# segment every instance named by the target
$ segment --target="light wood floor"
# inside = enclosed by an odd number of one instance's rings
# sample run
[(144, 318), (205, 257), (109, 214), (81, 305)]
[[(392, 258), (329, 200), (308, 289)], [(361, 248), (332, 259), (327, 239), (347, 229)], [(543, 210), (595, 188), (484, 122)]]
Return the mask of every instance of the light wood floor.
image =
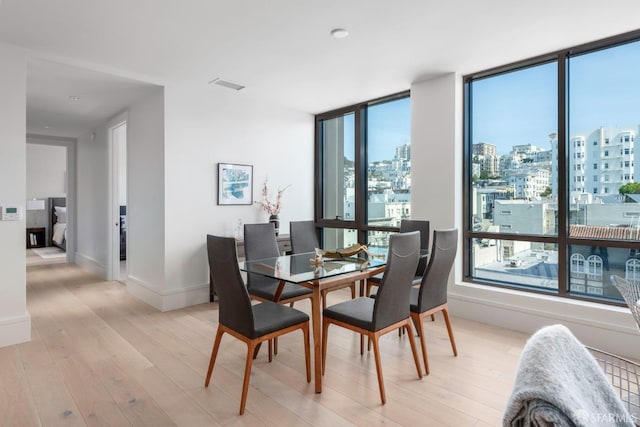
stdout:
[[(460, 356), (453, 358), (442, 318), (426, 322), (431, 374), (418, 381), (407, 339), (392, 333), (381, 339), (382, 362), (387, 394), (387, 405), (380, 405), (373, 354), (359, 355), (359, 339), (355, 334), (337, 327), (329, 329), (329, 351), (323, 393), (318, 395), (304, 377), (304, 357), (301, 334), (294, 333), (280, 339), (279, 352), (271, 364), (263, 350), (254, 363), (245, 416), (237, 416), (246, 348), (238, 341), (225, 335), (209, 389), (203, 386), (217, 320), (217, 303), (204, 304), (170, 312), (162, 313), (130, 296), (121, 283), (102, 281), (77, 267), (64, 264), (30, 265), (27, 270), (27, 300), (32, 319), (32, 341), (0, 349), (0, 411), (3, 425), (18, 426), (146, 425), (213, 426), (295, 426), (299, 425), (338, 426), (357, 425), (378, 426), (498, 426), (512, 386), (518, 358), (527, 337), (523, 334), (456, 318), (452, 320)], [(346, 290), (330, 293), (330, 304), (349, 297)], [(296, 303), (297, 308), (308, 311), (308, 302)]]

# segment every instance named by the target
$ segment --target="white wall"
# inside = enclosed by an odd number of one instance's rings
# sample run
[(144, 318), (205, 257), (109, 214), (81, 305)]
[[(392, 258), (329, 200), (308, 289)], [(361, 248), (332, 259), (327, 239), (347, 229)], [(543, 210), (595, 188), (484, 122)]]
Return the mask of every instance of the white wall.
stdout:
[(457, 227), (456, 206), (460, 200), (458, 189), (461, 174), (460, 170), (459, 151), (455, 149), (461, 139), (460, 116), (457, 111), (456, 99), (461, 96), (461, 87), (455, 74), (448, 74), (440, 78), (412, 84), (411, 89), (411, 130), (412, 170), (412, 217), (428, 219), (432, 229)]
[[(130, 293), (163, 311), (209, 301), (208, 272), (205, 243), (206, 234), (232, 235), (239, 219), (244, 223), (267, 221), (267, 216), (257, 205), (217, 206), (217, 164), (223, 162), (254, 165), (254, 200), (259, 200), (262, 182), (268, 176), (272, 189), (291, 185), (284, 194), (281, 215), (281, 232), (287, 234), (290, 220), (313, 219), (313, 134), (314, 120), (312, 115), (295, 111), (279, 109), (268, 103), (255, 102), (241, 93), (225, 90), (171, 86), (159, 89), (156, 93), (129, 107), (127, 114), (128, 275), (127, 286)], [(108, 255), (108, 123), (95, 129), (95, 140), (91, 141), (88, 135), (80, 139), (78, 145), (78, 264), (106, 278)]]
[[(28, 200), (35, 199), (45, 200), (49, 197), (66, 197), (67, 175), (67, 149), (63, 146), (53, 146), (29, 143), (29, 138), (27, 138), (27, 167), (26, 165), (27, 175), (26, 180), (27, 184), (26, 191)], [(44, 210), (30, 211), (25, 211), (26, 227), (43, 227), (47, 228), (46, 233), (48, 236), (50, 232), (47, 227), (48, 223), (48, 217), (51, 213), (46, 210), (46, 203)]]
[[(468, 283), (463, 281), (462, 260), (462, 240), (460, 240), (458, 257), (455, 269), (455, 279), (449, 287), (449, 304), (451, 312), (456, 316), (529, 333), (533, 333), (542, 326), (558, 323), (566, 324), (583, 343), (615, 353), (640, 359), (639, 333), (628, 309), (586, 302)], [(450, 74), (443, 77), (414, 84), (411, 89), (412, 103), (412, 157), (417, 167), (413, 168), (412, 216), (431, 219), (433, 229), (454, 224), (462, 231), (462, 123), (461, 119), (463, 102), (461, 76)]]
[(281, 233), (288, 233), (289, 220), (313, 219), (313, 134), (314, 120), (312, 115), (278, 108), (271, 104), (252, 101), (246, 93), (232, 91), (222, 88), (189, 88), (167, 87), (165, 91), (165, 183), (165, 237), (166, 283), (162, 295), (162, 309), (170, 309), (195, 303), (208, 301), (208, 269), (205, 244), (207, 234), (232, 236), (239, 218), (243, 223), (266, 222), (268, 217), (257, 205), (217, 206), (217, 163), (222, 162), (254, 165), (254, 200), (259, 200), (262, 183), (267, 175), (272, 190), (291, 184), (284, 194), (281, 214)]
[(66, 148), (64, 147), (28, 143), (26, 151), (27, 155), (27, 199), (45, 199), (49, 197), (66, 197), (66, 191), (67, 167), (66, 162)]
[(159, 296), (164, 288), (165, 278), (165, 149), (164, 122), (164, 90), (160, 87), (154, 93), (129, 108), (127, 120), (127, 235), (127, 256), (128, 274), (127, 285), (129, 292), (158, 308), (163, 308)]
[(75, 255), (76, 263), (86, 269), (101, 277), (106, 277), (107, 253), (109, 216), (108, 205), (108, 146), (107, 129), (106, 124), (93, 130), (95, 137), (88, 133), (78, 138), (77, 152), (77, 247)]
[[(26, 103), (26, 65), (24, 50), (0, 43), (0, 128), (0, 205), (20, 206), (24, 211), (26, 199), (26, 123), (25, 119)], [(26, 244), (24, 215), (20, 221), (0, 221), (0, 235), (2, 242), (0, 249), (0, 347), (14, 344), (30, 340), (30, 316), (26, 308), (25, 248)]]

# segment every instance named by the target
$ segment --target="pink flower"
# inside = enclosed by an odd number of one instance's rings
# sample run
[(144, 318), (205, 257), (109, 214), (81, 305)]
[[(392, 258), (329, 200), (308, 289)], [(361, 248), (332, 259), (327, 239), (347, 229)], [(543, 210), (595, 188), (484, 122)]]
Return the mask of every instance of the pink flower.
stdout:
[(278, 215), (281, 209), (281, 204), (282, 194), (289, 186), (277, 190), (277, 193), (275, 202), (270, 201), (269, 198), (268, 179), (265, 179), (262, 189), (262, 200), (259, 202), (263, 210), (270, 215)]

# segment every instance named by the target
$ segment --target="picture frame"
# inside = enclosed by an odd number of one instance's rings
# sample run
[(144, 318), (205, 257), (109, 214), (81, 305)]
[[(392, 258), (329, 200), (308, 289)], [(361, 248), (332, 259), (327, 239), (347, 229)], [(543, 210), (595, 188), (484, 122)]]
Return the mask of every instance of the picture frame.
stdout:
[(249, 205), (253, 204), (253, 165), (248, 165), (225, 163), (218, 163), (218, 186), (217, 205)]

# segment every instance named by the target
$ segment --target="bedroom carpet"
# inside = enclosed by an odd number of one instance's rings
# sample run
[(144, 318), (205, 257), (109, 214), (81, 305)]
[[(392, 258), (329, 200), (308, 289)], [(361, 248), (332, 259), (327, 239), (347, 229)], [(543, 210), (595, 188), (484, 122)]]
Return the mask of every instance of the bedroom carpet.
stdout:
[(44, 259), (65, 258), (67, 254), (63, 250), (57, 247), (46, 247), (42, 248), (35, 248), (31, 250), (39, 256)]

